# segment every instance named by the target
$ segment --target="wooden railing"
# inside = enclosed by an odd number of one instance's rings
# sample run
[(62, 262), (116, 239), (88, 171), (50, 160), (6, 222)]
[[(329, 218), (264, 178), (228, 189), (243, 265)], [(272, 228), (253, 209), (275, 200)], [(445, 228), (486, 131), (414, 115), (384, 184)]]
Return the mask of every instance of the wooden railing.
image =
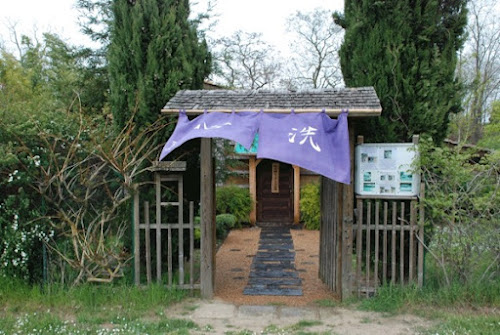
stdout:
[(424, 234), (423, 226), (424, 210), (422, 202), (423, 190), (420, 198), (414, 197), (404, 197), (398, 198), (357, 196), (356, 222), (353, 226), (353, 255), (355, 255), (352, 268), (355, 273), (353, 287), (359, 296), (364, 295), (369, 296), (373, 294), (380, 285), (384, 285), (389, 283), (402, 285), (414, 283), (421, 287), (423, 283), (423, 244)]

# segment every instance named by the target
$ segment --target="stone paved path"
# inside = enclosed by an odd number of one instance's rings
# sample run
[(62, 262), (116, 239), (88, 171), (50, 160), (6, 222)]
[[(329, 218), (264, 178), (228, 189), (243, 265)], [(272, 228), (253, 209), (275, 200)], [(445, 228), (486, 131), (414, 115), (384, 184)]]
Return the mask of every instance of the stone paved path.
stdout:
[(300, 296), (303, 294), (301, 285), (302, 281), (295, 267), (295, 254), (293, 242), (289, 228), (275, 227), (266, 227), (261, 229), (258, 251), (254, 257), (249, 278), (248, 284), (244, 290), (244, 295), (261, 295), (284, 296)]

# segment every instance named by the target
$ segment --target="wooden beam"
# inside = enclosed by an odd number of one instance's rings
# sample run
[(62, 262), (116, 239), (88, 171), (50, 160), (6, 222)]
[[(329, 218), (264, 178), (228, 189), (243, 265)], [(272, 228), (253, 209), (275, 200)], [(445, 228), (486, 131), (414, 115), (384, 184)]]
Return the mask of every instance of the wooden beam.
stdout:
[(249, 159), (249, 191), (252, 202), (252, 209), (250, 213), (250, 222), (252, 225), (256, 225), (257, 217), (257, 203), (256, 180), (256, 168), (257, 164), (255, 156), (250, 156)]
[(209, 138), (201, 138), (200, 160), (201, 170), (201, 260), (201, 267), (200, 271), (201, 283), (201, 296), (205, 299), (212, 299), (215, 291), (215, 251), (216, 247), (215, 226), (215, 193), (214, 170), (214, 164), (212, 156), (212, 140)]
[(294, 203), (293, 202), (294, 210), (294, 225), (298, 225), (300, 221), (300, 167), (295, 165), (293, 165), (294, 173)]
[[(241, 112), (260, 112), (269, 113), (290, 114), (292, 109), (267, 109), (263, 110), (259, 108), (237, 109), (225, 108), (223, 109), (212, 110), (210, 109), (206, 110), (202, 109), (186, 109), (185, 111), (187, 115), (199, 115), (205, 112), (220, 112), (224, 113)], [(348, 118), (359, 117), (375, 117), (381, 115), (382, 109), (380, 108), (369, 109), (369, 108), (360, 108), (356, 109), (349, 109)], [(326, 109), (325, 112), (328, 116), (333, 117), (337, 117), (342, 111), (341, 107), (337, 109)], [(314, 109), (294, 109), (294, 113), (318, 113), (322, 110)], [(165, 114), (178, 114), (180, 109), (162, 109), (161, 112)]]
[(341, 287), (341, 299), (344, 300), (348, 298), (352, 295), (352, 249), (353, 233), (352, 229), (354, 218), (354, 126), (349, 123), (349, 142), (350, 150), (351, 172), (351, 185), (342, 185), (343, 194), (342, 199), (342, 228), (341, 232), (342, 236), (342, 252), (340, 256), (341, 258), (341, 276), (342, 280)]

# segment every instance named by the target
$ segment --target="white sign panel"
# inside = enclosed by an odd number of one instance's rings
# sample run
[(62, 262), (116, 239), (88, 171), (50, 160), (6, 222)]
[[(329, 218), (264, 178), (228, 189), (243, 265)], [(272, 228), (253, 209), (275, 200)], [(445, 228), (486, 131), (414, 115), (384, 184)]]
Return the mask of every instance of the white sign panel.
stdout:
[(375, 143), (373, 144), (363, 144), (356, 146), (355, 157), (355, 192), (360, 195), (408, 196), (417, 196), (419, 192), (420, 176), (412, 172), (412, 164), (417, 154), (414, 143)]

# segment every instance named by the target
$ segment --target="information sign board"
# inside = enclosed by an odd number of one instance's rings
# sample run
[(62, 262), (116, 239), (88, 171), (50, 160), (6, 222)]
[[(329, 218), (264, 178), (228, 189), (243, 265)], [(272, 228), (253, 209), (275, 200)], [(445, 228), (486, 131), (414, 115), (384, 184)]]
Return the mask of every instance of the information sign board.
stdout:
[(412, 172), (413, 169), (412, 164), (417, 155), (417, 151), (413, 143), (376, 143), (372, 144), (363, 144), (356, 146), (355, 155), (355, 192), (360, 195), (407, 196), (417, 196), (420, 188), (420, 176)]

